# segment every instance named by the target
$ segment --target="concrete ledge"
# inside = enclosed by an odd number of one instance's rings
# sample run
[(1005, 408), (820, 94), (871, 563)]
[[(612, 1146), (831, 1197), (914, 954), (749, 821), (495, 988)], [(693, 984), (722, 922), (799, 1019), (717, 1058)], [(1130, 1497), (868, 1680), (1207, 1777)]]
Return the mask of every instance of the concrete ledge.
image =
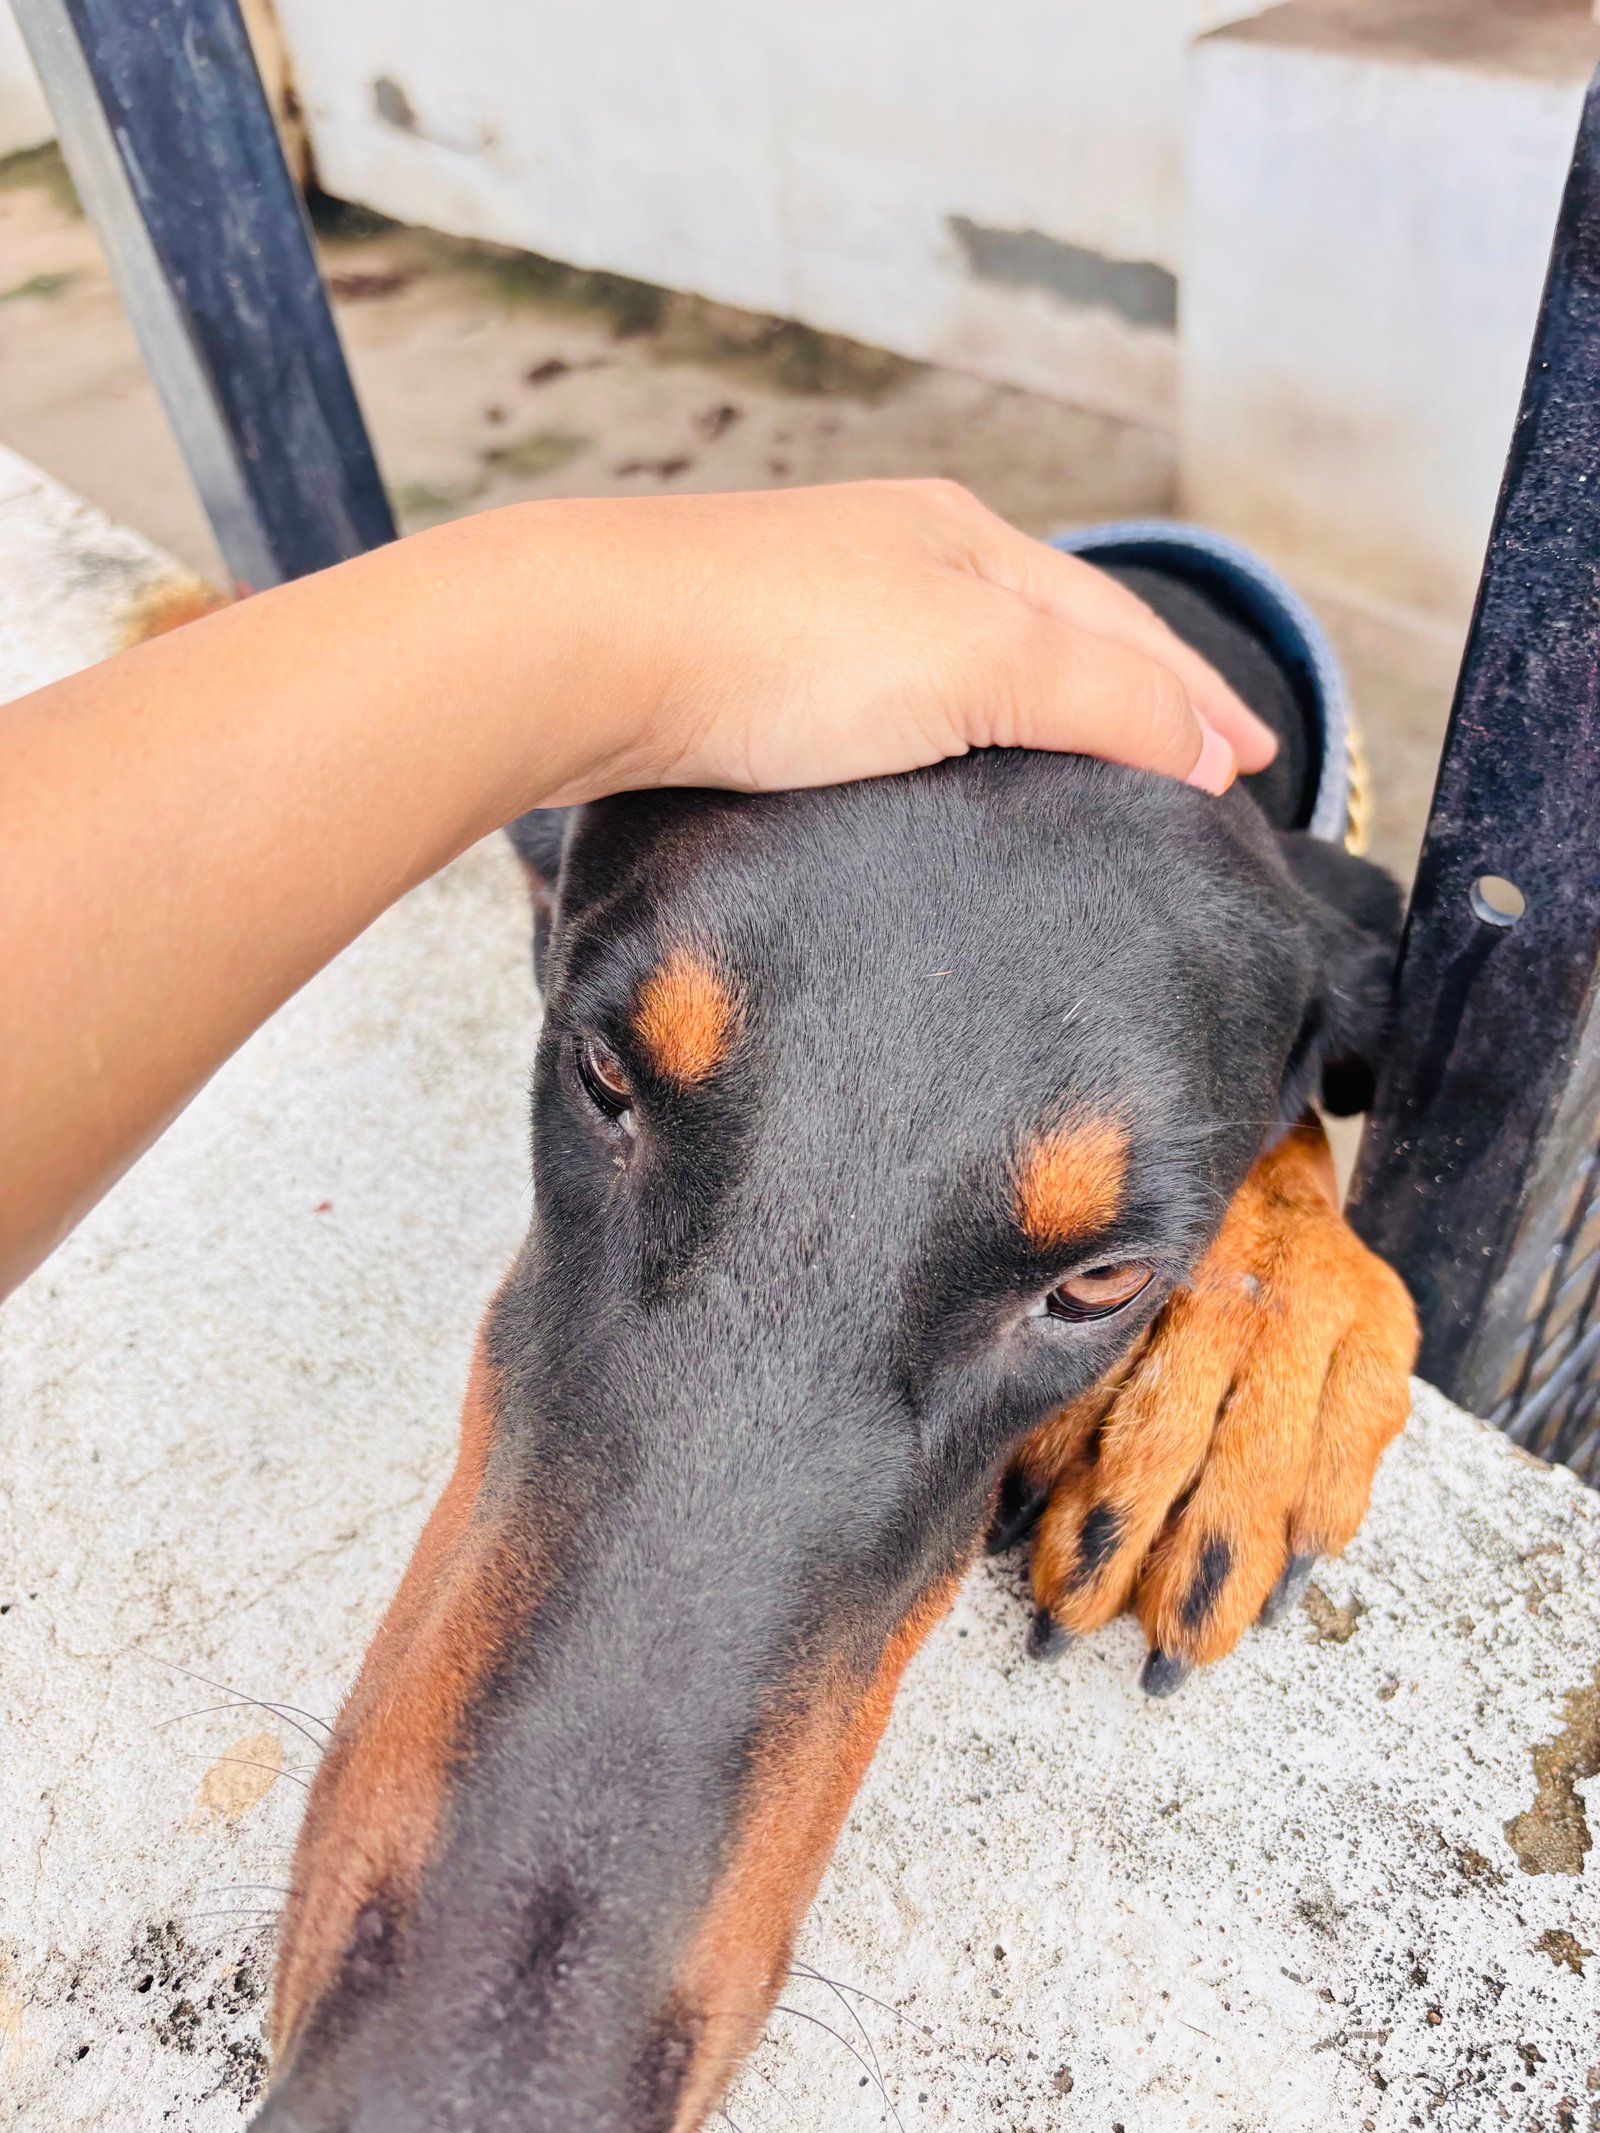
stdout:
[[(1130, 2133), (1385, 2133), (1600, 2126), (1600, 2044), (1594, 2024), (1600, 1881), (1589, 1825), (1600, 1761), (1600, 1500), (1419, 1388), (1414, 1425), (1385, 1461), (1370, 1520), (1346, 1562), (1323, 1569), (1305, 1611), (1160, 1706), (1137, 1692), (1138, 1637), (1123, 1623), (1047, 1669), (1024, 1661), (1015, 1568), (983, 1568), (914, 1667), (803, 1941), (802, 1960), (869, 2000), (797, 1975), (728, 2112), (739, 2133), (849, 2133), (891, 2122), (870, 2072), (807, 2015), (877, 2062), (907, 2133), (944, 2126)], [(524, 1091), (535, 1022), (522, 894), (508, 853), (492, 842), (410, 897), (274, 1019), (0, 1318), (0, 1672), (8, 1730), (0, 1771), (0, 2113), (40, 2131), (236, 2128), (258, 2081), (270, 1928), (316, 1743), (249, 1696), (331, 1715), (445, 1472), (475, 1318), (527, 1219)], [(0, 642), (16, 619), (11, 581), (0, 572)]]
[(1423, 0), (1398, 10), (1378, 0), (1296, 0), (1196, 43), (1190, 61), (1180, 397), (1186, 508), (1262, 546), (1302, 577), (1384, 605), (1464, 618), (1474, 591), (1524, 372), (1556, 214), (1588, 76), (1600, 58), (1600, 33), (1577, 0), (1505, 8), (1495, 0)]
[(0, 445), (0, 704), (101, 659), (157, 630), (203, 610), (216, 597), (208, 586), (140, 537), (83, 502), (19, 456)]

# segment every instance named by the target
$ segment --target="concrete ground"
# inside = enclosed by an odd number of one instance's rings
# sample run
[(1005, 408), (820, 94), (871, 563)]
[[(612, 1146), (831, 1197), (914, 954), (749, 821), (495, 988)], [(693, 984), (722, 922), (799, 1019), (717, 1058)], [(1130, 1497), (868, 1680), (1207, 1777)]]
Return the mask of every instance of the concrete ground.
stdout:
[[(984, 2128), (996, 2133), (1600, 2132), (1600, 1896), (1589, 1816), (1600, 1762), (1600, 1499), (1418, 1387), (1412, 1426), (1383, 1462), (1370, 1518), (1346, 1560), (1321, 1567), (1300, 1612), (1161, 1705), (1136, 1688), (1140, 1639), (1122, 1622), (1044, 1668), (1022, 1657), (1027, 1612), (1015, 1563), (981, 1567), (915, 1664), (803, 1936), (794, 1977), (726, 2112), (737, 2133)], [(260, 2093), (273, 1915), (319, 1742), (446, 1471), (474, 1325), (527, 1220), (526, 1086), (536, 1022), (523, 894), (506, 847), (493, 839), (400, 904), (263, 1029), (48, 1264), (6, 1305), (0, 1332), (0, 2118), (48, 2133), (226, 2133)], [(11, 691), (103, 649), (175, 581), (170, 563), (0, 456), (0, 633)]]
[[(1320, 1570), (1303, 1612), (1160, 1706), (1137, 1692), (1138, 1638), (1122, 1623), (1046, 1669), (1025, 1662), (1015, 1568), (984, 1567), (916, 1663), (802, 1941), (802, 1963), (728, 2110), (738, 2133), (952, 2126), (1006, 2133), (1600, 2132), (1599, 1892), (1589, 1820), (1600, 1756), (1600, 1500), (1419, 1389), (1413, 1427), (1385, 1459), (1370, 1519), (1346, 1561)], [(48, 2132), (239, 2127), (259, 2086), (272, 1923), (321, 1716), (332, 1714), (445, 1471), (475, 1320), (527, 1220), (525, 1086), (536, 1021), (520, 887), (495, 842), (410, 897), (272, 1021), (4, 1313), (0, 1341), (0, 2118)], [(525, 493), (932, 467), (959, 474), (1026, 526), (1161, 504), (1171, 462), (1162, 439), (1012, 394), (675, 304), (640, 326), (634, 294), (565, 286), (403, 232), (330, 239), (345, 326), (384, 461), (413, 520)], [(32, 167), (0, 192), (0, 433), (207, 569), (210, 552), (85, 230)], [(16, 466), (0, 463), (0, 698), (114, 646), (182, 573)], [(1448, 651), (1388, 618), (1339, 616), (1380, 770), (1380, 847), (1401, 863), (1419, 817)]]
[[(1170, 435), (698, 301), (463, 244), (344, 211), (323, 218), (322, 251), (349, 357), (400, 521), (407, 529), (524, 496), (698, 490), (935, 472), (957, 477), (1017, 525), (1040, 534), (1066, 523), (1173, 508), (1176, 452)], [(53, 149), (0, 163), (0, 440), (200, 573), (221, 578), (215, 550), (103, 265)], [(1447, 631), (1322, 598), (1318, 602), (1348, 663), (1374, 766), (1374, 853), (1401, 873), (1410, 872), (1425, 817), (1458, 647)]]

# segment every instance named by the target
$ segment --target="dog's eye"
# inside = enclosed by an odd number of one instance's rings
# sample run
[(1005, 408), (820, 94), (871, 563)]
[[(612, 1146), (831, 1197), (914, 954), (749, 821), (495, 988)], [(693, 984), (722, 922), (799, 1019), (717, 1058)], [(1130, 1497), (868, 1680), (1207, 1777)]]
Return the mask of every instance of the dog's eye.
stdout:
[(595, 1039), (579, 1039), (576, 1048), (576, 1062), (578, 1077), (587, 1095), (601, 1113), (611, 1119), (622, 1120), (631, 1126), (631, 1114), (634, 1100), (632, 1089), (621, 1063), (613, 1052)]
[(1133, 1301), (1149, 1285), (1155, 1269), (1147, 1262), (1129, 1261), (1093, 1267), (1068, 1276), (1045, 1300), (1046, 1314), (1077, 1323), (1107, 1317)]

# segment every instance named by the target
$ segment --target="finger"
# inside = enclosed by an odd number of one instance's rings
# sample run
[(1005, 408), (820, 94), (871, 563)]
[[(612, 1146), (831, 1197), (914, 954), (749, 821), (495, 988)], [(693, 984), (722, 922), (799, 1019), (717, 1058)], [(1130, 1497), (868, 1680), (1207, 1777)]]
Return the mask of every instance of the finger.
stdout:
[(1161, 1532), (1171, 1509), (1200, 1472), (1230, 1377), (1234, 1344), (1231, 1329), (1187, 1291), (1174, 1298), (1156, 1327), (1149, 1350), (1130, 1375), (1090, 1450), (1061, 1480), (1041, 1520), (1032, 1562), (1032, 1590), (1041, 1621), (1036, 1637), (1045, 1638), (1047, 1623), (1070, 1635), (1084, 1634), (1123, 1611), (1132, 1597), (1145, 1556)]
[(1168, 667), (1181, 680), (1198, 714), (1225, 738), (1246, 773), (1261, 770), (1276, 757), (1277, 738), (1212, 666), (1169, 627), (1141, 598), (1088, 561), (1019, 536), (1022, 552), (1008, 561), (1016, 573), (1015, 586), (1028, 599), (1067, 621), (1123, 643)]
[(1218, 729), (1233, 747), (1242, 770), (1249, 774), (1265, 768), (1277, 755), (1278, 739), (1206, 659), (1197, 652), (1138, 596), (1114, 579), (1086, 564), (1094, 587), (1078, 619), (1124, 641), (1171, 666), (1184, 683), (1201, 716)]
[(1078, 752), (1170, 776), (1218, 794), (1231, 785), (1238, 766), (1229, 742), (1200, 716), (1182, 680), (1172, 668), (1127, 642), (1038, 613), (1019, 602), (1006, 627), (993, 674), (971, 691), (970, 712), (981, 724), (965, 736), (970, 742)]
[(1386, 1446), (1403, 1428), (1410, 1411), (1410, 1373), (1418, 1345), (1417, 1322), (1412, 1302), (1398, 1276), (1350, 1237), (1350, 1245), (1360, 1256), (1360, 1298), (1353, 1324), (1335, 1350), (1320, 1401), (1313, 1452), (1305, 1485), (1290, 1522), (1290, 1546), (1298, 1556), (1339, 1552), (1354, 1535), (1365, 1514), (1377, 1465)]

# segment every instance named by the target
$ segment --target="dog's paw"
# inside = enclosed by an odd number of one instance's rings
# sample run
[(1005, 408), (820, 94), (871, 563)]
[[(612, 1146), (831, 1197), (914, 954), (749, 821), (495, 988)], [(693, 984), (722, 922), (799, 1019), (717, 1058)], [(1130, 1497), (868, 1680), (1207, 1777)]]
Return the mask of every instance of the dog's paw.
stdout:
[(1041, 1657), (1133, 1605), (1150, 1643), (1142, 1683), (1153, 1696), (1171, 1693), (1192, 1667), (1225, 1655), (1254, 1620), (1280, 1612), (1297, 1600), (1317, 1555), (1340, 1551), (1362, 1521), (1379, 1455), (1405, 1423), (1418, 1336), (1413, 1304), (1398, 1277), (1360, 1242), (1339, 1213), (1332, 1162), (1320, 1123), (1309, 1119), (1253, 1167), (1189, 1286), (1175, 1293), (1117, 1378), (1053, 1419), (1024, 1446), (1012, 1484), (1013, 1501), (1031, 1509), (1041, 1501), (1030, 1576), (1037, 1609), (1028, 1644)]

